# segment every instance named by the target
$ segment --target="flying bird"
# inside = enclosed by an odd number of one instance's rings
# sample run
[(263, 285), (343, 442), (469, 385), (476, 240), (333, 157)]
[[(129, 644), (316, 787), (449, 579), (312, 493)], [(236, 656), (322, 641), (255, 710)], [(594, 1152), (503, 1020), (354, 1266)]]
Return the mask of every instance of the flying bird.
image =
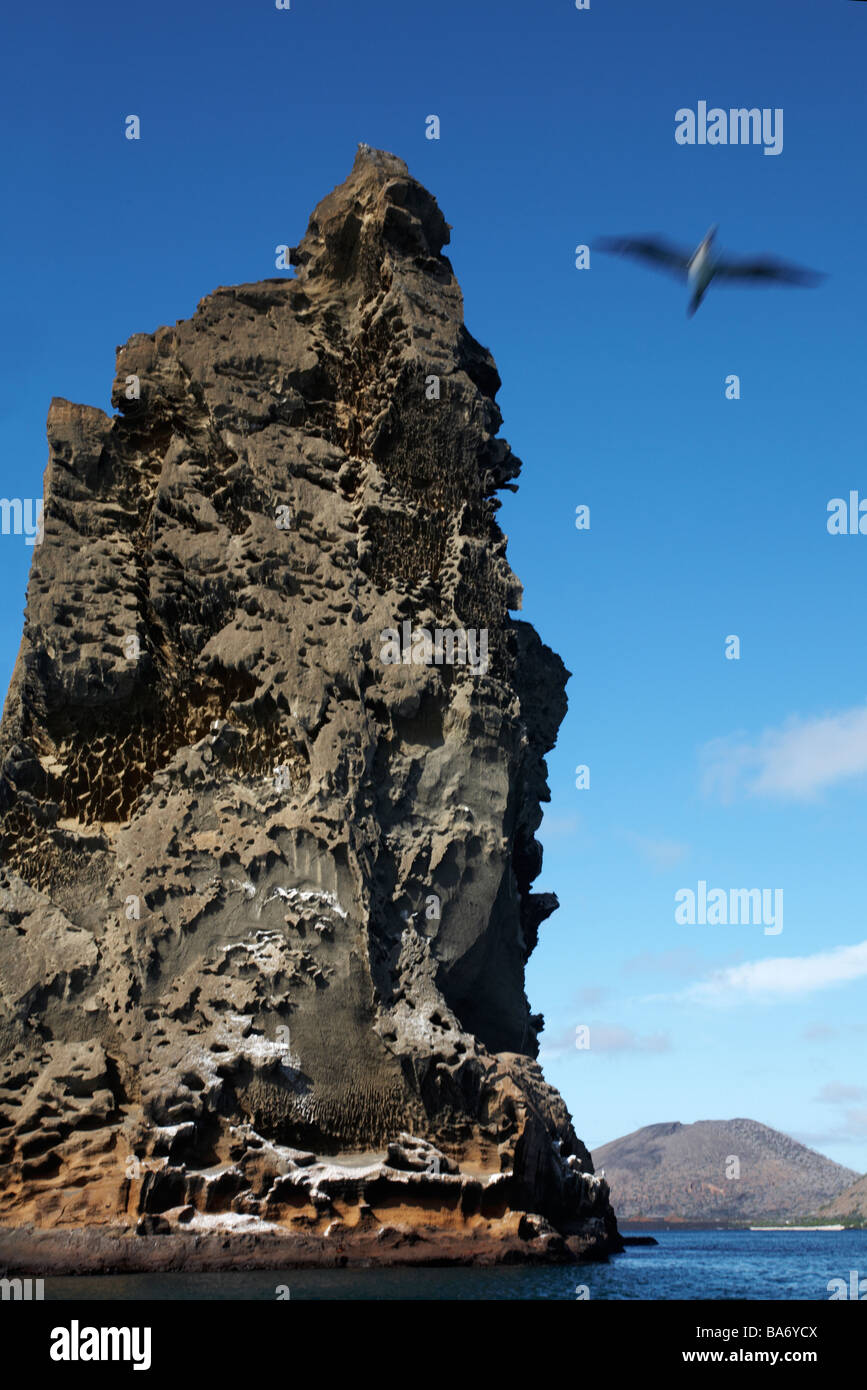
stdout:
[(635, 257), (658, 268), (671, 271), (687, 281), (692, 294), (686, 311), (690, 317), (695, 313), (712, 281), (756, 283), (773, 282), (803, 286), (816, 285), (824, 278), (824, 274), (799, 267), (771, 257), (739, 260), (720, 257), (713, 250), (717, 229), (715, 224), (692, 253), (656, 237), (632, 238), (602, 238), (596, 243), (599, 250)]

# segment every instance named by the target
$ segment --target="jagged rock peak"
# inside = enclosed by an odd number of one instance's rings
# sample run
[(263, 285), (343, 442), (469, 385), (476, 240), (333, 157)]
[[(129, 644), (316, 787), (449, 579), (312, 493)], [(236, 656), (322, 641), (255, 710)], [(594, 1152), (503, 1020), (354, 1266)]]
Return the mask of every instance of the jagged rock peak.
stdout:
[(357, 281), (368, 287), (370, 275), (380, 274), (382, 244), (396, 260), (411, 259), (434, 262), (425, 268), (438, 274), (443, 266), (450, 268), (440, 252), (449, 241), (450, 229), (432, 195), (410, 175), (405, 163), (393, 155), (361, 144), (349, 178), (316, 206), (301, 244), (294, 250), (293, 262), (299, 266), (306, 281), (322, 278), (337, 284), (345, 294)]

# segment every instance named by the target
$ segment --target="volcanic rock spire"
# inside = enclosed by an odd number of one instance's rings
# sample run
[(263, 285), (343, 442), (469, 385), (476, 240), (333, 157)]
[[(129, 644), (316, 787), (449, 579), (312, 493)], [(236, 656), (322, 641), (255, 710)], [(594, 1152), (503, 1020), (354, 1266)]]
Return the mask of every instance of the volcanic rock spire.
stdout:
[(462, 295), (443, 251), (450, 231), (435, 201), (394, 156), (361, 145), (349, 179), (320, 203), (291, 259), (299, 275), (215, 290), (187, 321), (133, 337), (118, 352), (113, 415), (57, 399), (50, 405), (43, 543), (34, 549), (23, 638), (0, 729), (0, 1153), (8, 1174), (0, 1192), (0, 1223), (78, 1233), (79, 1261), (95, 1248), (95, 1226), (116, 1235), (128, 1264), (162, 1259), (129, 1232), (194, 1231), (202, 1220), (285, 1242), (281, 1259), (350, 1257), (433, 1258), (450, 1242), (480, 1258), (605, 1253), (619, 1242), (606, 1188), (534, 1059), (538, 1026), (524, 995), (524, 966), (556, 898), (533, 893), (548, 751), (566, 710), (564, 666), (529, 626), (512, 618), (521, 589), (507, 562), (495, 495), (520, 469), (499, 431), (496, 365), (464, 327)]

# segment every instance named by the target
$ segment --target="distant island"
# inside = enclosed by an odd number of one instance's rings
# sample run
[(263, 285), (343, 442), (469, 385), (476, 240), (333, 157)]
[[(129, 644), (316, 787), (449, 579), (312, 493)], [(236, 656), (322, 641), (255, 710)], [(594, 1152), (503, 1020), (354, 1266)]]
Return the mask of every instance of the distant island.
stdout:
[(618, 1220), (633, 1225), (693, 1225), (732, 1226), (772, 1224), (813, 1226), (823, 1224), (864, 1225), (867, 1214), (867, 1179), (780, 1132), (751, 1119), (739, 1118), (726, 1121), (701, 1121), (686, 1125), (677, 1122), (649, 1125), (593, 1151), (596, 1172), (604, 1172)]

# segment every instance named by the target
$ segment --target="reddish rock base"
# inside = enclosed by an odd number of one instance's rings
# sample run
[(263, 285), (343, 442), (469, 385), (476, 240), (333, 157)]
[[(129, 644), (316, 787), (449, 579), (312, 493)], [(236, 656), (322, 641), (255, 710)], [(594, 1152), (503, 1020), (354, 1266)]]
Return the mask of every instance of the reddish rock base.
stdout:
[(235, 1269), (307, 1267), (329, 1268), (386, 1265), (492, 1265), (522, 1263), (571, 1263), (604, 1259), (621, 1248), (620, 1242), (609, 1237), (600, 1221), (599, 1230), (563, 1237), (537, 1218), (511, 1212), (504, 1220), (462, 1231), (405, 1224), (378, 1226), (328, 1236), (304, 1235), (280, 1229), (210, 1227), (197, 1230), (159, 1217), (148, 1232), (127, 1227), (37, 1229), (31, 1226), (0, 1229), (0, 1271), (36, 1276), (161, 1271), (203, 1272)]

